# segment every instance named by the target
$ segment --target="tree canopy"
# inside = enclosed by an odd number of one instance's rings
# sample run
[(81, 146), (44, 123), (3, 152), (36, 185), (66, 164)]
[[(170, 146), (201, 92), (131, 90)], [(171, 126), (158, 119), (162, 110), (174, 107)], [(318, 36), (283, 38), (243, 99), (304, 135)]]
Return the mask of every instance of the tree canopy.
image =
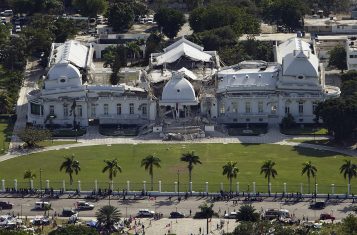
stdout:
[(108, 6), (108, 1), (104, 0), (74, 0), (72, 4), (76, 9), (80, 10), (81, 15), (92, 17), (96, 17), (99, 14), (104, 14)]
[(96, 229), (88, 227), (89, 226), (79, 225), (67, 225), (69, 226), (59, 227), (57, 229), (50, 232), (49, 235), (64, 235), (73, 234), (90, 235), (99, 235), (99, 234)]
[(49, 130), (43, 129), (39, 129), (31, 127), (28, 127), (18, 132), (17, 134), (20, 139), (27, 144), (27, 147), (34, 147), (38, 142), (50, 139), (51, 138), (51, 134)]
[(328, 66), (334, 67), (338, 69), (342, 72), (346, 69), (347, 69), (347, 64), (346, 51), (344, 47), (340, 45), (337, 45), (330, 51), (329, 52), (330, 55), (329, 62)]
[(171, 39), (175, 37), (182, 27), (186, 21), (186, 20), (182, 12), (173, 9), (167, 8), (162, 8), (158, 10), (159, 11), (155, 14), (154, 18), (158, 25), (158, 26), (162, 28), (162, 32), (168, 37)]

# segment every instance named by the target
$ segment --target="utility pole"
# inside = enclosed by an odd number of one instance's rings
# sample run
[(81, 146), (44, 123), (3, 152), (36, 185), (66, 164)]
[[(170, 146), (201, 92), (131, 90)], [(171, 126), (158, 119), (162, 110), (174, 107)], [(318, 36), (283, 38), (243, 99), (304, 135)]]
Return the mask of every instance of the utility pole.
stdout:
[(179, 189), (180, 183), (180, 170), (177, 171), (178, 181), (178, 189), (177, 192), (178, 190), (177, 194), (178, 200), (180, 203), (180, 187)]

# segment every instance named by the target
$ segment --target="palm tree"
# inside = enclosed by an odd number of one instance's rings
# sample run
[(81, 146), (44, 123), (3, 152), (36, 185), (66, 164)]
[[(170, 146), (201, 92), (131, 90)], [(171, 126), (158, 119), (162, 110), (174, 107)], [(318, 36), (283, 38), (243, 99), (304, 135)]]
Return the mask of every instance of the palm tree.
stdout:
[(100, 228), (104, 228), (104, 230), (108, 232), (108, 235), (113, 229), (114, 224), (120, 221), (120, 217), (121, 213), (120, 212), (116, 207), (110, 205), (106, 205), (102, 207), (101, 207), (95, 214)]
[(266, 161), (265, 161), (261, 167), (260, 175), (261, 174), (265, 173), (265, 178), (268, 178), (268, 189), (269, 197), (271, 193), (270, 182), (271, 176), (273, 179), (277, 175), (277, 171), (274, 169), (275, 163), (274, 161), (270, 160)]
[(130, 42), (126, 44), (126, 46), (130, 52), (131, 54), (131, 63), (132, 65), (133, 61), (136, 57), (136, 55), (138, 55), (140, 51), (139, 41), (132, 41), (134, 42)]
[(199, 156), (195, 155), (194, 151), (190, 152), (189, 152), (182, 154), (181, 161), (189, 163), (188, 164), (189, 178), (189, 182), (192, 182), (192, 172), (194, 165), (198, 164), (202, 164), (202, 162), (200, 160)]
[(36, 174), (35, 174), (30, 170), (29, 169), (24, 172), (24, 177), (22, 178), (27, 179), (29, 180), (29, 188), (31, 188), (31, 180), (34, 180), (36, 178)]
[(232, 180), (233, 178), (237, 178), (237, 174), (239, 173), (239, 170), (237, 166), (237, 162), (229, 161), (231, 162), (227, 162), (223, 167), (223, 175), (226, 175), (229, 180), (230, 186), (230, 192), (232, 192)]
[(344, 164), (340, 167), (340, 172), (342, 175), (342, 172), (345, 179), (348, 178), (348, 190), (350, 193), (351, 184), (351, 180), (352, 178), (357, 176), (357, 165), (351, 162), (351, 160), (344, 160)]
[(105, 173), (107, 170), (109, 173), (109, 180), (112, 181), (114, 176), (115, 178), (117, 174), (117, 173), (122, 171), (121, 167), (118, 164), (117, 158), (112, 160), (104, 160), (105, 164), (106, 164), (104, 168), (102, 169), (102, 173)]
[(78, 161), (74, 159), (74, 155), (70, 156), (72, 157), (64, 157), (65, 159), (65, 161), (61, 164), (60, 169), (61, 172), (64, 168), (65, 169), (65, 173), (69, 174), (70, 180), (70, 185), (72, 185), (73, 181), (72, 173), (73, 174), (74, 172), (77, 176), (80, 170), (81, 170), (80, 166), (79, 161)]
[(214, 214), (213, 205), (214, 204), (209, 205), (206, 203), (205, 203), (199, 206), (200, 211), (201, 210), (200, 212), (203, 218), (206, 218), (206, 225), (207, 233), (205, 234), (209, 234), (208, 230), (209, 226), (207, 225), (209, 225), (208, 220), (210, 217), (211, 219)]
[(142, 160), (141, 164), (142, 168), (144, 166), (146, 171), (147, 170), (148, 170), (151, 177), (151, 191), (153, 191), (153, 168), (154, 166), (159, 168), (161, 167), (160, 162), (161, 162), (160, 158), (157, 157), (152, 155), (149, 155), (143, 159)]
[(315, 178), (317, 172), (317, 168), (314, 165), (313, 166), (311, 161), (310, 161), (303, 163), (303, 166), (301, 174), (303, 175), (306, 174), (308, 178), (308, 193), (310, 193), (310, 177), (313, 176), (311, 177)]

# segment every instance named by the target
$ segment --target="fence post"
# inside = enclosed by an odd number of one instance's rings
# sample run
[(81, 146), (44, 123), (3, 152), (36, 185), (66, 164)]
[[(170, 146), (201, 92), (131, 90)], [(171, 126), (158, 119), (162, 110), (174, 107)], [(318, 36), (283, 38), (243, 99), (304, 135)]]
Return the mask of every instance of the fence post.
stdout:
[(300, 183), (300, 193), (303, 194), (303, 183)]
[(331, 192), (333, 196), (335, 193), (335, 184), (331, 184)]
[(318, 184), (315, 184), (315, 192), (317, 196), (318, 193)]
[(96, 194), (98, 191), (98, 182), (96, 179), (94, 182), (94, 188)]
[(32, 183), (34, 183), (32, 179), (30, 181), (30, 189), (33, 190), (34, 188), (34, 184)]
[(17, 180), (17, 179), (14, 179), (14, 188), (16, 192), (18, 187)]
[(62, 187), (64, 193), (66, 191), (66, 187), (65, 180), (62, 181)]
[(82, 181), (78, 180), (78, 192), (81, 192), (81, 182)]
[(110, 190), (113, 191), (114, 187), (114, 182), (115, 181), (111, 180), (110, 185)]
[(159, 193), (163, 192), (162, 191), (162, 183), (160, 179), (159, 181)]
[(130, 181), (128, 179), (127, 184), (127, 190), (129, 193), (130, 189)]
[(145, 194), (146, 191), (146, 181), (143, 181), (143, 190)]
[(287, 192), (287, 185), (284, 181), (283, 186), (284, 184), (284, 194), (288, 193)]
[(239, 189), (240, 191), (239, 186), (239, 182), (236, 182), (236, 192), (239, 193), (240, 192)]
[(205, 182), (205, 191), (207, 195), (209, 191), (208, 190), (208, 182)]
[(191, 194), (192, 192), (192, 182), (193, 181), (189, 182), (189, 190)]
[(2, 192), (5, 192), (6, 190), (5, 179), (2, 179)]
[(176, 180), (174, 183), (174, 188), (176, 194), (178, 191), (177, 184)]
[(352, 185), (348, 184), (348, 195), (350, 195), (351, 187), (351, 186)]
[(46, 189), (49, 189), (50, 187), (50, 181), (48, 180), (46, 180)]
[(253, 182), (253, 194), (256, 194), (256, 182)]

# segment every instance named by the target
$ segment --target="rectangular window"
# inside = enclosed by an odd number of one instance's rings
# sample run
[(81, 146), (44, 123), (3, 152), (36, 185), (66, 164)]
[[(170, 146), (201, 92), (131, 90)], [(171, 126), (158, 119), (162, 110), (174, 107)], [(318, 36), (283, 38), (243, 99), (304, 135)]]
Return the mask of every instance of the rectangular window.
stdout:
[(64, 103), (63, 108), (64, 117), (68, 117), (68, 106), (69, 105), (65, 104)]
[(289, 106), (285, 106), (285, 114), (289, 114), (290, 112), (290, 107)]
[(96, 104), (91, 104), (91, 116), (94, 117), (96, 116)]
[(237, 113), (238, 111), (238, 106), (237, 102), (232, 102), (232, 111), (233, 113)]
[(134, 114), (134, 105), (135, 104), (131, 103), (129, 105), (129, 114)]
[(108, 111), (109, 113), (109, 108), (108, 104), (104, 104), (104, 115), (108, 115), (109, 114)]
[(259, 101), (258, 104), (258, 113), (263, 113), (264, 109), (263, 111), (263, 101)]
[(122, 108), (120, 103), (118, 104), (117, 105), (117, 115), (121, 115), (122, 113)]
[(313, 112), (314, 113), (317, 107), (318, 103), (317, 102), (313, 102), (312, 104), (312, 108)]
[(147, 115), (147, 105), (146, 104), (142, 106), (142, 115)]
[(305, 104), (301, 101), (297, 104), (299, 105), (298, 110), (299, 110), (299, 114), (303, 114), (304, 110), (303, 111), (304, 105)]
[(50, 115), (54, 115), (55, 114), (54, 111), (54, 107), (55, 106), (51, 105), (49, 107), (49, 113)]
[(41, 105), (32, 103), (30, 103), (30, 106), (31, 114), (40, 115), (42, 115), (41, 110)]
[(220, 109), (220, 114), (224, 114), (225, 112), (225, 108), (224, 104), (221, 104)]
[(80, 118), (81, 117), (83, 116), (82, 105), (77, 105), (77, 114)]
[(246, 102), (245, 105), (245, 111), (246, 113), (250, 113), (251, 111), (251, 106), (250, 102)]

